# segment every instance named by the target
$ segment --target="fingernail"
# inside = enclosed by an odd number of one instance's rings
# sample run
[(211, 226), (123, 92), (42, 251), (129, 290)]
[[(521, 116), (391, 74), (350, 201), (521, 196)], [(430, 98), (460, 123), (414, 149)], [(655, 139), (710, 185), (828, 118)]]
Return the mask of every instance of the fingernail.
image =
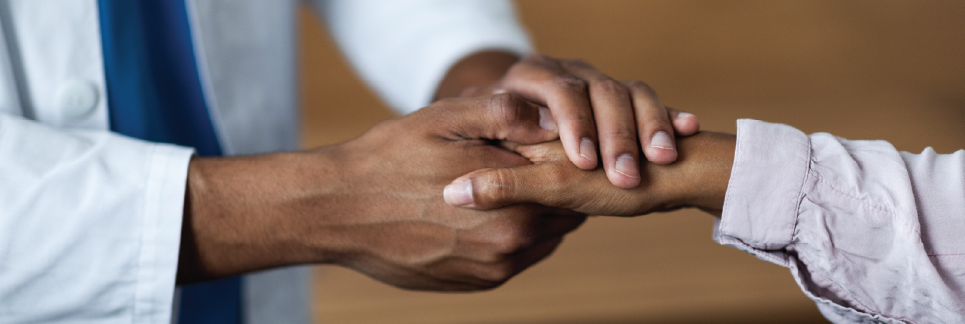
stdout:
[(580, 144), (579, 155), (586, 159), (590, 161), (597, 162), (596, 151), (593, 141), (588, 138), (583, 138)]
[(467, 180), (451, 184), (444, 187), (444, 200), (449, 204), (455, 206), (463, 206), (472, 204), (473, 200), (471, 180)]
[(540, 119), (539, 122), (539, 126), (545, 130), (554, 131), (557, 129), (557, 124), (556, 124), (550, 111), (548, 108), (540, 107), (539, 110)]
[(650, 147), (653, 147), (670, 150), (674, 150), (672, 138), (664, 131), (660, 131), (655, 134), (651, 140)]
[(615, 171), (621, 174), (631, 178), (640, 178), (639, 173), (639, 166), (633, 157), (629, 154), (624, 154), (619, 157), (616, 163)]
[(686, 112), (679, 112), (677, 116), (677, 118), (682, 118), (694, 116), (693, 114)]

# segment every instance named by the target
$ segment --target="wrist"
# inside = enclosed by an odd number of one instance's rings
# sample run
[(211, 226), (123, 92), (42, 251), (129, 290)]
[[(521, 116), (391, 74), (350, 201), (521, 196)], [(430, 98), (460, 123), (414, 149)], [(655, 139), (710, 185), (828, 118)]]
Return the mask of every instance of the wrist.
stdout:
[(689, 207), (698, 208), (713, 214), (718, 214), (722, 210), (733, 163), (736, 144), (736, 137), (730, 134), (706, 132), (702, 132), (695, 135), (678, 139), (679, 155), (677, 162), (666, 166), (648, 165), (647, 169), (655, 169), (657, 174), (653, 175), (655, 181), (660, 181), (665, 184), (662, 188), (670, 188), (665, 192), (667, 204), (672, 209)]
[(178, 281), (182, 283), (216, 278), (287, 265), (328, 262), (334, 257), (323, 249), (312, 233), (312, 217), (323, 216), (324, 209), (319, 208), (318, 215), (305, 212), (301, 205), (312, 202), (311, 196), (326, 191), (316, 188), (332, 182), (325, 180), (335, 173), (330, 171), (331, 162), (325, 161), (326, 155), (323, 149), (311, 152), (283, 153), (231, 158), (195, 158), (190, 162), (182, 233), (182, 243), (178, 271)]

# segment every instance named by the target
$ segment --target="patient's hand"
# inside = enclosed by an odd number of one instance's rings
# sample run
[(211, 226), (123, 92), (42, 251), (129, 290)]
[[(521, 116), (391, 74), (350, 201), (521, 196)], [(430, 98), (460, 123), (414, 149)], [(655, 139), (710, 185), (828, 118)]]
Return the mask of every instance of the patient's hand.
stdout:
[(696, 116), (664, 106), (653, 89), (642, 81), (617, 81), (582, 60), (561, 60), (543, 55), (530, 55), (513, 64), (502, 78), (489, 86), (468, 88), (462, 92), (463, 97), (502, 92), (516, 93), (545, 108), (541, 113), (550, 117), (541, 119), (541, 126), (558, 131), (566, 156), (577, 167), (584, 170), (592, 170), (601, 165), (612, 184), (624, 189), (636, 188), (641, 181), (639, 162), (645, 159), (657, 164), (668, 164), (674, 162), (678, 157), (674, 136), (689, 136), (699, 131), (699, 123)]
[(718, 215), (722, 208), (734, 155), (735, 139), (734, 135), (704, 132), (693, 136), (678, 139), (679, 156), (677, 162), (669, 165), (659, 165), (647, 162), (641, 165), (642, 181), (639, 187), (629, 190), (620, 189), (610, 185), (605, 172), (599, 168), (588, 171), (579, 169), (570, 162), (559, 141), (533, 145), (517, 145), (505, 141), (503, 145), (529, 159), (535, 164), (511, 168), (477, 170), (461, 177), (445, 188), (445, 200), (452, 205), (475, 209), (491, 209), (517, 203), (529, 202), (564, 208), (591, 215), (607, 215), (630, 216), (677, 209), (685, 207), (696, 207)]

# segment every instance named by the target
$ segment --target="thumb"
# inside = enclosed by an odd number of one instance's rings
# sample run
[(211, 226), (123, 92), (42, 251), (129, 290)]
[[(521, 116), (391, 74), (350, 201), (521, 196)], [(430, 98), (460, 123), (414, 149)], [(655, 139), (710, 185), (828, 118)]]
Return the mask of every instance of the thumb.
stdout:
[(451, 99), (438, 102), (443, 113), (441, 117), (447, 127), (442, 130), (459, 139), (476, 139), (507, 140), (523, 144), (533, 144), (552, 140), (558, 137), (557, 127), (548, 108), (540, 107), (515, 94), (504, 93), (480, 97)]
[(562, 176), (557, 163), (545, 163), (509, 168), (493, 168), (477, 170), (458, 178), (444, 189), (444, 198), (447, 203), (453, 206), (473, 209), (488, 210), (519, 203), (534, 203), (554, 207), (568, 208), (559, 204), (563, 203), (557, 200), (561, 197), (565, 197), (563, 181), (566, 177)]

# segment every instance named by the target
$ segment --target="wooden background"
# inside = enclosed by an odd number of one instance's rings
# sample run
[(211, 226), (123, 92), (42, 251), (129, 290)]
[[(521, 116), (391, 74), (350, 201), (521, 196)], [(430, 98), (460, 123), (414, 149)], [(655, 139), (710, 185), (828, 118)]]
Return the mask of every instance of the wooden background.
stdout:
[[(790, 124), (810, 133), (824, 131), (852, 139), (885, 139), (900, 149), (917, 152), (930, 145), (942, 154), (965, 148), (965, 1), (826, 0), (822, 1), (713, 1), (519, 0), (518, 9), (539, 51), (557, 57), (585, 59), (618, 79), (642, 79), (654, 87), (667, 105), (698, 114), (705, 130), (734, 132), (737, 118), (751, 118)], [(760, 322), (809, 323), (824, 321), (813, 304), (800, 292), (787, 269), (761, 261), (735, 249), (718, 245), (711, 240), (713, 217), (687, 210), (635, 218), (593, 218), (566, 240), (554, 255), (494, 291), (466, 294), (447, 294), (401, 291), (339, 267), (323, 266), (316, 269), (313, 307), (316, 323), (733, 323)], [(355, 137), (379, 121), (393, 116), (347, 67), (318, 20), (308, 9), (300, 14), (304, 146), (311, 147), (341, 142)]]

